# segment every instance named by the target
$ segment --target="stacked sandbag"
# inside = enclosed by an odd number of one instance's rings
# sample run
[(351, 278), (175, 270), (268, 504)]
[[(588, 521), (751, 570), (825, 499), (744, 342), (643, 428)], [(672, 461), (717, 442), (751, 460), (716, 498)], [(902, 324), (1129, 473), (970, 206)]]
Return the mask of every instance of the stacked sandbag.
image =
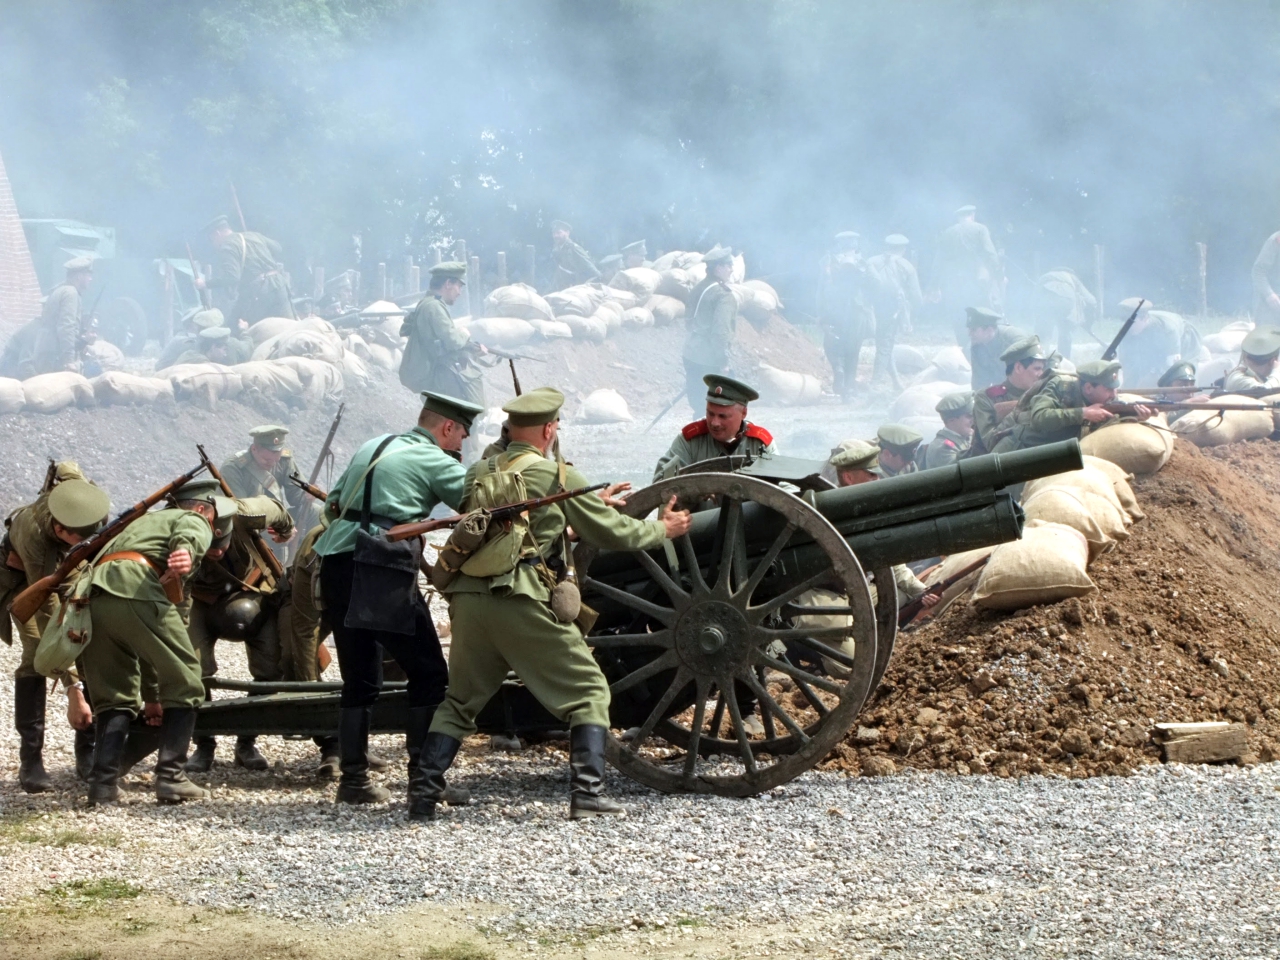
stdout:
[(544, 339), (572, 338), (573, 332), (570, 326), (565, 321), (555, 320), (550, 321), (537, 319), (527, 321), (534, 329), (535, 335)]
[(1029, 520), (1024, 529), (1022, 539), (996, 546), (975, 587), (972, 603), (982, 608), (996, 610), (1017, 610), (1087, 595), (1097, 590), (1088, 575), (1089, 546), (1083, 535), (1069, 526), (1038, 520)]
[(342, 337), (344, 352), (354, 354), (362, 360), (368, 361), (369, 357), (369, 349), (368, 342), (359, 334), (354, 332)]
[(547, 295), (546, 301), (554, 313), (554, 319), (564, 319), (568, 316), (590, 317), (595, 313), (597, 308), (606, 298), (600, 285), (578, 284)]
[(264, 341), (295, 329), (299, 328), (299, 321), (291, 318), (273, 317), (267, 317), (253, 324), (248, 329), (248, 334), (255, 346), (260, 344)]
[(523, 283), (516, 283), (494, 289), (484, 300), (483, 309), (485, 316), (519, 318), (527, 321), (534, 320), (542, 320), (549, 321), (554, 319), (554, 312), (548, 301), (538, 294), (533, 287)]
[(621, 329), (623, 316), (625, 309), (620, 303), (610, 300), (604, 300), (598, 306), (593, 317), (605, 323), (607, 334), (612, 335)]
[(298, 374), (290, 365), (282, 361), (250, 361), (230, 367), (241, 376), (242, 385), (246, 389), (253, 389), (266, 396), (272, 397), (288, 402), (300, 402), (304, 399), (306, 392)]
[(754, 324), (764, 324), (773, 316), (780, 313), (782, 306), (780, 298), (775, 289), (764, 280), (748, 280), (731, 286), (739, 305), (739, 311), (745, 319)]
[(1082, 457), (1086, 470), (1091, 469), (1099, 471), (1111, 481), (1113, 490), (1122, 509), (1135, 521), (1145, 519), (1145, 513), (1141, 510), (1131, 486), (1132, 475), (1115, 463), (1095, 456), (1086, 455)]
[(1241, 441), (1261, 439), (1270, 435), (1275, 428), (1272, 414), (1263, 401), (1247, 397), (1224, 394), (1214, 400), (1229, 404), (1258, 407), (1258, 410), (1194, 410), (1187, 412), (1172, 424), (1173, 433), (1201, 447), (1217, 446)]
[[(951, 555), (945, 558), (922, 578), (927, 588), (932, 588), (957, 575), (978, 561), (990, 555), (995, 548), (992, 545)], [(962, 578), (942, 592), (937, 605), (931, 609), (931, 615), (936, 616), (940, 614), (954, 601), (967, 593), (981, 577), (982, 567)]]
[(309, 358), (340, 366), (342, 360), (343, 346), (341, 338), (334, 332), (301, 328), (294, 328), (265, 340), (256, 347), (251, 356), (252, 360), (278, 359), (291, 356)]
[(623, 327), (632, 329), (652, 327), (656, 324), (653, 313), (645, 307), (633, 307), (624, 311), (621, 320)]
[(509, 317), (486, 317), (470, 321), (468, 328), (470, 338), (474, 341), (495, 349), (506, 350), (523, 345), (535, 336), (535, 330), (530, 322), (522, 319)]
[(606, 388), (593, 391), (583, 400), (577, 420), (582, 423), (591, 424), (601, 424), (629, 422), (634, 419), (624, 398), (615, 390)]
[(100, 369), (104, 371), (122, 370), (125, 366), (125, 358), (122, 350), (115, 344), (103, 339), (98, 339), (89, 344), (85, 349), (86, 358), (91, 361), (96, 362)]
[(686, 270), (698, 264), (702, 264), (704, 260), (703, 253), (674, 250), (664, 254), (653, 261), (652, 268), (660, 273), (675, 269)]
[[(915, 378), (916, 382), (943, 381), (959, 385), (958, 389), (967, 389), (972, 379), (970, 363), (958, 346), (949, 346), (941, 349), (935, 353), (931, 361)], [(898, 373), (902, 373), (901, 367)]]
[(1128, 538), (1127, 525), (1133, 522), (1119, 505), (1109, 481), (1101, 477), (1107, 496), (1097, 492), (1096, 486), (1085, 483), (1074, 485), (1039, 485), (1031, 495), (1024, 492), (1022, 507), (1028, 520), (1038, 520), (1068, 526), (1083, 535), (1089, 546), (1089, 562), (1114, 549), (1117, 543)]
[(602, 295), (602, 302), (612, 302), (618, 304), (624, 311), (643, 304), (648, 298), (637, 294), (629, 290), (614, 287), (592, 284), (598, 287)]
[(1131, 475), (1147, 475), (1157, 472), (1167, 463), (1173, 452), (1174, 437), (1163, 415), (1158, 415), (1145, 422), (1120, 422), (1107, 425), (1092, 431), (1081, 440), (1081, 447), (1084, 454), (1110, 461)]
[(762, 361), (758, 366), (759, 372), (758, 388), (762, 398), (769, 402), (781, 403), (788, 405), (812, 405), (820, 402), (822, 392), (821, 381), (812, 375), (778, 369)]
[(656, 290), (657, 294), (674, 298), (684, 300), (705, 276), (705, 265), (701, 264), (703, 277), (698, 277), (695, 272), (689, 270), (674, 268), (662, 272), (659, 285)]
[(399, 366), (400, 351), (390, 348), (378, 343), (368, 343), (366, 347), (368, 355), (366, 362), (372, 366), (387, 370), (397, 370)]
[(643, 302), (655, 293), (662, 279), (660, 272), (654, 269), (642, 266), (620, 270), (609, 282), (608, 286), (634, 294)]
[(161, 377), (144, 377), (120, 371), (108, 371), (91, 380), (95, 400), (98, 405), (149, 405), (167, 400), (174, 401), (174, 386), (169, 379)]
[(568, 325), (574, 338), (597, 342), (602, 342), (606, 339), (608, 332), (608, 325), (606, 320), (596, 316), (589, 316), (585, 317), (572, 314), (564, 314), (557, 318)]
[(156, 373), (172, 382), (176, 399), (194, 402), (208, 409), (214, 409), (219, 400), (236, 398), (242, 392), (243, 384), (240, 375), (229, 367), (214, 363), (176, 364)]
[(279, 362), (288, 366), (296, 373), (303, 386), (302, 398), (307, 405), (327, 401), (336, 402), (342, 399), (344, 384), (341, 366), (302, 356), (285, 356), (279, 358)]
[(88, 379), (77, 373), (65, 371), (37, 375), (22, 382), (25, 409), (32, 412), (52, 413), (70, 406), (92, 406), (94, 402), (93, 387)]
[(919, 379), (919, 375), (930, 366), (930, 361), (922, 351), (915, 347), (907, 344), (895, 344), (892, 351), (892, 355), (894, 366), (900, 376), (913, 377)]
[(344, 384), (350, 384), (361, 388), (371, 384), (373, 380), (373, 375), (367, 362), (357, 354), (348, 351), (344, 353), (342, 365)]
[(666, 326), (684, 318), (686, 311), (686, 307), (683, 300), (659, 293), (650, 298), (644, 305), (653, 315), (655, 326)]
[(11, 378), (0, 378), (0, 414), (8, 414), (20, 412), (25, 407), (25, 394), (22, 381)]

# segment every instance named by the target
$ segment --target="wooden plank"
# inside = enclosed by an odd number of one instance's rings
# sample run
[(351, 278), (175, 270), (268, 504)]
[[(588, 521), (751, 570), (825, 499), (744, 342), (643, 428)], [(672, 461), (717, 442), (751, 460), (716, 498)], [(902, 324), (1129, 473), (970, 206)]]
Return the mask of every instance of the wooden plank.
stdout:
[(1164, 762), (1191, 763), (1202, 763), (1235, 760), (1243, 756), (1247, 751), (1246, 727), (1242, 724), (1231, 724), (1222, 729), (1210, 730), (1179, 736), (1166, 742), (1164, 746)]
[(1186, 735), (1226, 729), (1231, 725), (1227, 722), (1189, 722), (1187, 723), (1158, 723), (1154, 725), (1156, 730), (1166, 739)]

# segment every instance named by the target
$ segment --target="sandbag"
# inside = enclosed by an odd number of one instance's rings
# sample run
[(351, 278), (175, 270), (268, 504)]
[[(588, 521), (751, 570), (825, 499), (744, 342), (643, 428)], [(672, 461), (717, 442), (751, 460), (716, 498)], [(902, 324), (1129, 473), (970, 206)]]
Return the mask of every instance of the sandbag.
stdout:
[(488, 347), (507, 349), (520, 346), (534, 337), (535, 331), (532, 325), (526, 320), (508, 317), (486, 317), (471, 321), (468, 328), (471, 339)]
[(778, 369), (762, 361), (758, 368), (760, 372), (758, 386), (761, 396), (768, 402), (775, 402), (790, 405), (812, 405), (820, 402), (822, 392), (821, 381), (812, 375)]
[(94, 402), (93, 387), (88, 379), (77, 373), (66, 371), (60, 371), (38, 375), (22, 382), (25, 409), (32, 412), (52, 413), (72, 405), (92, 406)]
[(1082, 439), (1081, 448), (1085, 454), (1110, 461), (1132, 475), (1148, 475), (1158, 471), (1167, 463), (1173, 451), (1174, 438), (1163, 416), (1159, 415), (1146, 422), (1123, 422), (1112, 424), (1091, 432)]
[[(1021, 497), (1023, 503), (1040, 490), (1056, 487), (1077, 488), (1089, 491), (1106, 499), (1118, 509), (1124, 509), (1112, 478), (1106, 471), (1087, 465), (1081, 469), (1052, 475), (1031, 480), (1024, 484)], [(1087, 459), (1096, 462), (1105, 462), (1094, 456)]]
[(219, 400), (236, 398), (243, 390), (242, 378), (229, 367), (214, 363), (196, 363), (175, 365), (158, 372), (158, 376), (166, 377), (172, 382), (176, 399), (192, 401), (207, 409), (213, 409)]
[(323, 335), (329, 338), (336, 338), (340, 340), (341, 336), (334, 325), (327, 320), (317, 316), (311, 316), (297, 320), (297, 330), (309, 330)]
[(745, 279), (746, 274), (745, 259), (743, 254), (740, 253), (732, 257), (732, 265), (728, 282), (731, 284), (741, 284)]
[(653, 261), (652, 268), (660, 273), (673, 269), (685, 270), (697, 264), (703, 263), (704, 255), (699, 252), (691, 252), (675, 250), (667, 252)]
[(570, 315), (584, 317), (592, 316), (601, 302), (606, 300), (602, 290), (589, 284), (579, 284), (547, 295), (546, 301), (554, 312), (554, 317), (549, 319), (561, 319)]
[(674, 297), (661, 294), (656, 294), (643, 305), (653, 314), (655, 326), (666, 326), (684, 317), (686, 310), (683, 300)]
[(642, 304), (647, 298), (638, 295), (628, 290), (607, 286), (601, 286), (602, 302), (612, 302), (621, 306), (624, 311)]
[(1111, 481), (1121, 508), (1135, 521), (1145, 518), (1145, 514), (1140, 508), (1130, 482), (1133, 477), (1117, 464), (1099, 457), (1084, 455), (1083, 460), (1086, 470), (1091, 468), (1101, 472)]
[(932, 365), (938, 370), (940, 375), (937, 379), (958, 383), (970, 383), (972, 378), (971, 364), (960, 348), (956, 344), (939, 349), (932, 359)]
[(95, 361), (103, 371), (109, 371), (122, 370), (125, 366), (125, 358), (123, 352), (116, 344), (104, 339), (98, 339), (87, 345), (85, 349), (85, 354), (88, 359)]
[[(991, 553), (995, 549), (993, 545), (946, 556), (942, 562), (932, 568), (922, 580), (928, 588), (932, 588), (942, 583)], [(952, 603), (972, 589), (981, 576), (983, 570), (979, 569), (961, 579), (942, 592), (937, 605), (931, 609), (931, 616), (937, 617)]]
[(174, 388), (172, 382), (167, 378), (145, 377), (119, 371), (109, 371), (91, 380), (96, 402), (100, 405), (116, 405), (149, 404), (174, 399)]
[(1242, 343), (1249, 330), (1241, 329), (1224, 329), (1217, 333), (1204, 336), (1202, 341), (1212, 354), (1230, 354), (1235, 355), (1240, 352)]
[(765, 282), (758, 279), (730, 285), (731, 289), (737, 299), (740, 313), (750, 322), (758, 324), (766, 323), (770, 317), (779, 312), (781, 308), (781, 302), (775, 290)]
[(348, 351), (344, 352), (342, 367), (344, 384), (349, 383), (359, 387), (367, 386), (372, 382), (373, 376), (367, 362), (356, 354)]
[(633, 307), (623, 312), (621, 320), (623, 326), (627, 328), (642, 328), (654, 326), (655, 320), (652, 312), (644, 307)]
[(607, 322), (597, 317), (583, 317), (572, 314), (565, 314), (559, 318), (570, 327), (574, 338), (588, 340), (594, 342), (603, 342), (606, 338), (608, 331)]
[(368, 342), (357, 333), (352, 333), (342, 338), (344, 350), (344, 357), (346, 353), (352, 353), (361, 359), (367, 361), (369, 358)]
[(255, 389), (264, 395), (278, 398), (283, 400), (304, 398), (305, 393), (304, 386), (296, 371), (289, 365), (280, 361), (250, 361), (230, 367), (239, 374), (244, 387)]
[(592, 316), (605, 322), (609, 334), (615, 333), (622, 327), (622, 318), (625, 311), (621, 304), (613, 301), (603, 301)]
[(247, 332), (255, 346), (266, 340), (295, 329), (299, 329), (299, 321), (291, 318), (273, 317), (267, 317), (251, 325)]
[(267, 360), (293, 356), (309, 358), (336, 365), (341, 363), (343, 349), (342, 340), (336, 334), (308, 329), (292, 329), (265, 340), (256, 347), (251, 356), (250, 360)]
[(606, 388), (593, 391), (583, 400), (577, 422), (592, 424), (631, 422), (634, 418), (630, 413), (625, 399), (615, 390)]
[(1196, 372), (1196, 382), (1198, 386), (1208, 387), (1220, 380), (1224, 379), (1227, 374), (1238, 365), (1239, 359), (1237, 354), (1229, 355), (1216, 355), (1205, 361), (1198, 364)]
[(1226, 394), (1214, 399), (1222, 402), (1260, 407), (1255, 411), (1250, 410), (1226, 411), (1195, 410), (1187, 412), (1171, 425), (1175, 434), (1201, 447), (1217, 446), (1242, 441), (1266, 438), (1274, 429), (1273, 413), (1264, 407), (1263, 401), (1251, 398)]
[(923, 352), (916, 347), (906, 344), (895, 344), (892, 351), (894, 365), (899, 374), (903, 376), (914, 376), (920, 373), (930, 366), (930, 362)]
[(536, 335), (545, 339), (564, 338), (572, 338), (573, 334), (571, 327), (563, 321), (534, 319), (527, 321), (533, 328)]
[(889, 422), (897, 422), (908, 417), (927, 417), (940, 422), (935, 408), (944, 395), (964, 389), (954, 383), (937, 381), (929, 381), (908, 387), (894, 399), (889, 409)]
[(656, 290), (656, 294), (672, 297), (683, 300), (699, 282), (688, 270), (673, 268), (661, 273), (660, 282)]
[(25, 407), (25, 396), (22, 381), (6, 377), (0, 379), (0, 414), (9, 414), (19, 412)]
[(303, 399), (308, 404), (319, 403), (326, 400), (337, 402), (342, 397), (344, 385), (341, 366), (328, 363), (310, 358), (297, 356), (280, 357), (279, 362), (292, 368), (302, 382), (304, 388)]
[(1039, 520), (1068, 526), (1082, 534), (1089, 545), (1089, 562), (1114, 549), (1117, 542), (1128, 538), (1124, 523), (1128, 519), (1119, 506), (1098, 495), (1080, 487), (1051, 486), (1041, 488), (1034, 494), (1024, 499), (1023, 509), (1028, 520)]
[(387, 370), (397, 370), (398, 366), (397, 352), (380, 344), (367, 344), (368, 356), (367, 364)]
[(630, 292), (643, 300), (647, 299), (655, 293), (661, 281), (660, 271), (642, 266), (620, 270), (609, 282), (608, 286)]
[(1086, 571), (1089, 555), (1089, 546), (1083, 535), (1071, 527), (1039, 520), (1029, 520), (1025, 526), (1022, 539), (997, 545), (974, 590), (973, 603), (980, 608), (999, 610), (1017, 610), (1090, 594), (1097, 590)]
[(511, 317), (527, 320), (537, 319), (551, 321), (554, 317), (554, 312), (548, 301), (538, 294), (533, 287), (523, 283), (516, 283), (494, 289), (483, 301), (483, 310), (485, 316), (500, 317)]

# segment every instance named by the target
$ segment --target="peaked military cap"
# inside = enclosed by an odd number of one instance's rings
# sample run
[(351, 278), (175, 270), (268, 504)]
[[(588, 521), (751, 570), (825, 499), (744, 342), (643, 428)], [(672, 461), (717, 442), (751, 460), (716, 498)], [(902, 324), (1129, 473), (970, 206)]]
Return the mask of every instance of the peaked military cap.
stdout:
[(48, 497), (47, 506), (54, 520), (62, 526), (71, 530), (83, 530), (99, 526), (107, 517), (110, 503), (108, 495), (100, 488), (85, 480), (79, 479), (68, 479), (54, 486)]
[(225, 325), (225, 319), (222, 311), (216, 308), (210, 308), (195, 311), (189, 318), (191, 323), (200, 328), (221, 327)]
[(1248, 333), (1243, 340), (1241, 349), (1243, 353), (1251, 357), (1262, 358), (1268, 358), (1280, 353), (1280, 330), (1270, 327), (1258, 327)]
[(204, 346), (209, 346), (230, 338), (230, 330), (223, 326), (206, 326), (201, 329), (198, 336)]
[(955, 210), (955, 215), (960, 216), (976, 213), (976, 206), (972, 204), (965, 204)]
[(428, 410), (455, 422), (463, 426), (469, 433), (474, 419), (484, 412), (485, 408), (445, 394), (429, 391), (423, 391), (422, 395), (424, 399), (423, 409)]
[(515, 398), (501, 408), (508, 416), (508, 421), (512, 427), (537, 426), (553, 422), (559, 418), (559, 413), (564, 401), (564, 396), (559, 390), (549, 387), (543, 387), (525, 393)]
[(1099, 359), (1086, 362), (1078, 366), (1076, 373), (1080, 380), (1099, 385), (1114, 388), (1118, 386), (1122, 367), (1119, 361), (1107, 361)]
[(429, 271), (430, 275), (433, 279), (439, 278), (460, 280), (464, 282), (467, 271), (467, 265), (459, 261), (444, 261), (431, 267)]
[(253, 439), (255, 445), (260, 448), (278, 452), (284, 450), (285, 438), (289, 432), (286, 427), (274, 424), (264, 424), (250, 429), (249, 433)]
[(703, 377), (703, 382), (708, 387), (707, 401), (716, 405), (727, 406), (738, 404), (745, 405), (759, 398), (759, 393), (748, 385), (729, 377), (717, 374), (708, 374)]
[(969, 329), (988, 326), (997, 326), (1004, 316), (996, 311), (983, 307), (966, 307), (966, 324)]
[(1194, 384), (1196, 377), (1196, 366), (1188, 361), (1181, 361), (1172, 365), (1158, 380), (1157, 386), (1164, 387), (1173, 386), (1177, 381), (1186, 380), (1190, 381)]
[(629, 255), (633, 254), (643, 256), (647, 256), (647, 246), (646, 241), (642, 239), (628, 244), (621, 248), (622, 255)]
[(944, 395), (934, 408), (944, 419), (963, 414), (973, 412), (973, 394), (969, 392), (958, 392)]
[(889, 246), (905, 246), (909, 245), (909, 239), (904, 235), (898, 233), (894, 233), (885, 237), (884, 243)]
[(877, 437), (882, 447), (887, 446), (892, 448), (907, 449), (915, 447), (922, 441), (923, 437), (918, 431), (901, 424), (887, 424), (880, 427), (877, 433)]
[(830, 457), (829, 463), (838, 470), (850, 470), (857, 469), (868, 470), (875, 465), (879, 454), (879, 449), (873, 444), (859, 440), (846, 441), (838, 451)]
[(1006, 364), (1017, 362), (1028, 362), (1038, 360), (1048, 360), (1037, 336), (1031, 336), (1015, 342), (1000, 355), (1000, 360)]
[(216, 216), (204, 226), (202, 232), (206, 233), (223, 228), (229, 228), (230, 226), (228, 218), (224, 213)]
[(208, 476), (201, 476), (193, 479), (173, 493), (174, 499), (179, 501), (188, 500), (200, 500), (212, 503), (215, 496), (222, 496), (222, 487), (218, 481)]
[(551, 231), (561, 230), (572, 233), (571, 225), (565, 221), (556, 219), (551, 221), (550, 226)]
[(213, 534), (214, 546), (223, 546), (233, 533), (234, 519), (238, 512), (238, 505), (236, 500), (220, 495), (213, 495), (212, 500), (215, 512), (215, 518), (213, 524)]
[(93, 258), (85, 256), (70, 259), (65, 262), (63, 266), (68, 273), (93, 269)]
[(1046, 359), (1045, 366), (1046, 373), (1057, 373), (1065, 370), (1074, 371), (1075, 366), (1058, 351), (1054, 350)]
[(726, 262), (731, 262), (733, 258), (733, 252), (731, 248), (725, 247), (718, 244), (704, 255), (704, 262), (710, 266)]
[(841, 231), (836, 234), (834, 238), (837, 242), (857, 241), (861, 239), (860, 234), (854, 231)]

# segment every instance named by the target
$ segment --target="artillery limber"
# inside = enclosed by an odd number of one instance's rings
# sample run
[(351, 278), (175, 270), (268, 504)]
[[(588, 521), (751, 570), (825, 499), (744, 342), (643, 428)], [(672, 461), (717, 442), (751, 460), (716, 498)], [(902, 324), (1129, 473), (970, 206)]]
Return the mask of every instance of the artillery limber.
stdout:
[[(1024, 516), (1007, 487), (1083, 466), (1078, 442), (1070, 441), (1025, 451), (972, 458), (947, 467), (841, 489), (826, 489), (816, 480), (791, 493), (780, 483), (796, 472), (795, 461), (776, 471), (764, 458), (734, 465), (735, 472), (691, 471), (638, 490), (624, 508), (635, 517), (651, 515), (675, 495), (682, 504), (700, 509), (688, 534), (658, 551), (598, 551), (580, 542), (574, 552), (585, 601), (599, 616), (586, 638), (612, 687), (610, 761), (629, 777), (662, 791), (747, 796), (785, 783), (817, 763), (845, 736), (888, 665), (897, 633), (897, 598), (891, 566), (1019, 538)], [(208, 702), (200, 712), (198, 734), (319, 735), (336, 730), (339, 685), (213, 682), (251, 695)], [(563, 728), (517, 681), (509, 681), (478, 719), (481, 732), (530, 735)], [(374, 712), (374, 731), (404, 730), (404, 688), (387, 683)]]

